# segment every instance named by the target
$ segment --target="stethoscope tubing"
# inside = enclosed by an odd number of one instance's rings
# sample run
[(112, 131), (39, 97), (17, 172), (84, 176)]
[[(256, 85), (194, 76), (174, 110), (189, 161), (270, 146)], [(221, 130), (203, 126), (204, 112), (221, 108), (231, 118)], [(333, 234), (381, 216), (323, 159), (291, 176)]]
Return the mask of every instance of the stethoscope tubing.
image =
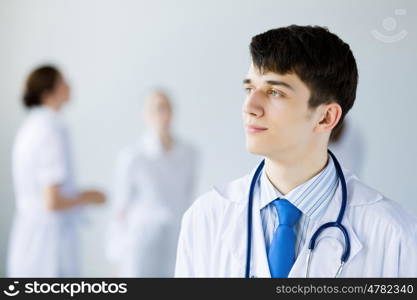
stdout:
[[(316, 241), (320, 234), (326, 229), (333, 227), (338, 228), (343, 234), (345, 240), (343, 253), (341, 257), (341, 267), (348, 260), (350, 253), (350, 240), (349, 235), (346, 229), (342, 224), (342, 221), (344, 216), (347, 203), (347, 188), (344, 174), (338, 161), (332, 152), (328, 150), (329, 155), (332, 157), (341, 186), (342, 190), (342, 201), (340, 210), (336, 221), (326, 223), (320, 226), (312, 236), (309, 244), (310, 256), (316, 245)], [(246, 260), (245, 277), (249, 279), (250, 273), (251, 258), (252, 248), (252, 225), (253, 203), (254, 192), (256, 183), (263, 168), (266, 160), (263, 160), (256, 169), (250, 185), (248, 198), (247, 223), (247, 247)]]

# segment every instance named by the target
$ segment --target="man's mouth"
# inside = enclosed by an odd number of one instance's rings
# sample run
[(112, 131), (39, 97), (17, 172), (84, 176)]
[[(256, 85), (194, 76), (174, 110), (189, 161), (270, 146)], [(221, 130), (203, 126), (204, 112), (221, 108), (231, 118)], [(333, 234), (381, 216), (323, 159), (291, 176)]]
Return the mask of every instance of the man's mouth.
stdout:
[(252, 134), (257, 133), (263, 132), (268, 129), (267, 128), (253, 125), (247, 125), (246, 127), (246, 131), (249, 133), (254, 133)]

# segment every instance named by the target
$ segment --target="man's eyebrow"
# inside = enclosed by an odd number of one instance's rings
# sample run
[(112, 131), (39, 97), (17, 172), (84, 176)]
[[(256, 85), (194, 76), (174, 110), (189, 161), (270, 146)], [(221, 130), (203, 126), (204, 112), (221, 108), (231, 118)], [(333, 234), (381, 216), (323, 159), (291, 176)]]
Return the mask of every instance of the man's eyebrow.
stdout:
[[(272, 80), (269, 80), (265, 81), (267, 84), (272, 85), (283, 86), (288, 88), (293, 91), (294, 91), (294, 88), (289, 84), (283, 81)], [(243, 80), (243, 84), (250, 84), (251, 82), (251, 80), (247, 78)]]
[(290, 85), (287, 83), (283, 81), (268, 80), (265, 82), (271, 85), (274, 85), (283, 86), (288, 88), (293, 91), (294, 91), (294, 88)]

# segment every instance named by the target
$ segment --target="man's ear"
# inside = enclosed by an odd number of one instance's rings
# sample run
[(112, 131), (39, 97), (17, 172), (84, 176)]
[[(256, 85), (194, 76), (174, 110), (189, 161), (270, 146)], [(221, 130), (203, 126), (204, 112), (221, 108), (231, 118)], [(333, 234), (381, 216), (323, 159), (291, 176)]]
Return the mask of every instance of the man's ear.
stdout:
[(335, 102), (331, 102), (333, 103), (325, 104), (322, 109), (321, 117), (316, 128), (319, 132), (331, 132), (333, 128), (337, 125), (341, 118), (342, 114), (342, 110), (341, 106), (337, 103)]

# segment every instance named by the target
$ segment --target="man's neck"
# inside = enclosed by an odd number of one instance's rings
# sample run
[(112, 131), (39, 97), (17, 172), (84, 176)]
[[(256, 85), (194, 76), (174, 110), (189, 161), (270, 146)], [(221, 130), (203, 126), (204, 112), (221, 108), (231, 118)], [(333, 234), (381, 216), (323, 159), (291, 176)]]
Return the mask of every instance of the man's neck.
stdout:
[(44, 100), (42, 103), (42, 105), (47, 107), (57, 112), (59, 112), (61, 109), (61, 103), (60, 105), (57, 101), (49, 100)]
[(298, 186), (304, 183), (322, 171), (326, 167), (328, 159), (327, 148), (314, 151), (309, 151), (305, 153), (300, 153), (297, 155), (295, 151), (285, 157), (285, 155), (281, 155), (280, 157), (268, 158), (265, 159), (265, 169), (267, 177), (277, 190), (284, 195), (286, 194)]
[(173, 143), (173, 139), (170, 133), (171, 132), (162, 132), (164, 133), (159, 133), (159, 137), (162, 145), (165, 152), (169, 152), (171, 150)]

